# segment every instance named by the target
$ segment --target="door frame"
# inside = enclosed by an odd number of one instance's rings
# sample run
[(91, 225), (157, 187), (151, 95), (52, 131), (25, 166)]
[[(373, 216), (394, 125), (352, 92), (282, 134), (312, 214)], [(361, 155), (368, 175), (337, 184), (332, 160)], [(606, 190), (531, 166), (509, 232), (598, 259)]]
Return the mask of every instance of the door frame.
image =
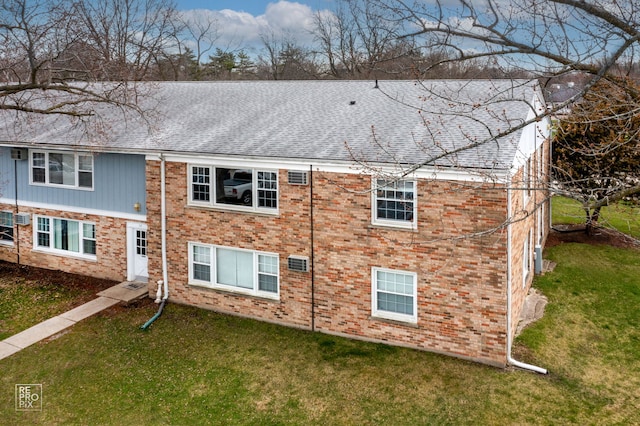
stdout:
[[(136, 244), (136, 231), (141, 230), (147, 232), (147, 227), (146, 223), (136, 222), (127, 222), (126, 227), (127, 261), (127, 281), (134, 281), (138, 275), (148, 278), (148, 262), (145, 268), (146, 275), (136, 274), (137, 259)], [(147, 234), (147, 263), (148, 261), (148, 232)]]

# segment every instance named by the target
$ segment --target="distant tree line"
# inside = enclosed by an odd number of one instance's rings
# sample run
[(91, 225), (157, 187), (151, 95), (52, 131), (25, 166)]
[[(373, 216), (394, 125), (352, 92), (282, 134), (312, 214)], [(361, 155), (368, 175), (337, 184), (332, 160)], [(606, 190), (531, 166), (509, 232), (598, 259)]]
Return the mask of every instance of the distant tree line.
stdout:
[(501, 66), (492, 59), (479, 58), (463, 63), (455, 60), (456, 52), (449, 47), (425, 49), (419, 46), (414, 37), (402, 34), (404, 24), (392, 18), (387, 10), (366, 0), (340, 0), (334, 13), (318, 12), (314, 15), (313, 42), (310, 46), (300, 44), (291, 34), (261, 34), (261, 48), (256, 51), (247, 47), (221, 45), (221, 24), (207, 15), (189, 19), (177, 10), (172, 0), (7, 0), (0, 3), (0, 82), (52, 83), (66, 81), (220, 80), (241, 79), (397, 79), (530, 77), (529, 73)]

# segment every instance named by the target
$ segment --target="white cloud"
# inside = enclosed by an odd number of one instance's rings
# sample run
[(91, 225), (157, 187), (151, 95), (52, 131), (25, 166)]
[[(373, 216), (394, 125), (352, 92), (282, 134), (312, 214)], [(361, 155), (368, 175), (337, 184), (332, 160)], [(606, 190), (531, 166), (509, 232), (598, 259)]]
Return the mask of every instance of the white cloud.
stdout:
[[(218, 32), (218, 38), (214, 47), (218, 47), (224, 50), (236, 50), (242, 48), (250, 52), (255, 53), (262, 49), (261, 34), (269, 37), (273, 34), (277, 38), (286, 35), (302, 45), (310, 44), (313, 40), (312, 30), (315, 11), (308, 6), (300, 3), (281, 0), (275, 3), (268, 3), (264, 14), (255, 16), (249, 13), (227, 9), (221, 10), (207, 10), (203, 9), (191, 10), (181, 12), (186, 19), (210, 19), (215, 20)], [(329, 11), (321, 11), (326, 14)]]
[(294, 32), (299, 34), (307, 32), (313, 28), (313, 11), (309, 6), (298, 3), (294, 3), (286, 1), (280, 1), (277, 3), (269, 3), (267, 7), (264, 15), (262, 15), (268, 23), (273, 29), (277, 29)]

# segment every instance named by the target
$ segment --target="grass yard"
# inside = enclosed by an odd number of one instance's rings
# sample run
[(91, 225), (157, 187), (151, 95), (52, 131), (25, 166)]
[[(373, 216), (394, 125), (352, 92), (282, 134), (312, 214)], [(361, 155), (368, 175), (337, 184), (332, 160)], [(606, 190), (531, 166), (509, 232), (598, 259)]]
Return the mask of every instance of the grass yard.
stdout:
[(40, 322), (67, 311), (80, 304), (94, 299), (97, 292), (117, 283), (106, 280), (91, 279), (91, 285), (87, 287), (87, 278), (83, 276), (67, 274), (35, 268), (20, 267), (14, 264), (0, 262), (0, 340), (5, 339)]
[[(619, 202), (602, 208), (599, 224), (602, 226), (616, 229), (637, 239), (640, 239), (640, 206), (627, 202)], [(585, 216), (583, 211), (579, 202), (565, 197), (553, 196), (552, 200), (553, 224), (585, 224)]]
[[(485, 424), (638, 424), (640, 408), (640, 335), (638, 309), (640, 302), (640, 254), (638, 250), (565, 243), (549, 249), (546, 256), (558, 263), (555, 271), (537, 279), (536, 284), (550, 299), (545, 318), (526, 329), (516, 342), (516, 358), (550, 369), (547, 376), (516, 370), (502, 370), (434, 354), (312, 333), (171, 304), (148, 331), (138, 329), (158, 308), (150, 300), (129, 308), (115, 307), (83, 321), (56, 339), (36, 344), (0, 362), (0, 418), (2, 424), (136, 424), (367, 425)], [(13, 387), (20, 383), (43, 384), (43, 410), (39, 412), (15, 412)], [(14, 279), (15, 293), (46, 307), (56, 291), (43, 292), (26, 281), (4, 276), (0, 280)], [(8, 306), (4, 292), (0, 312), (6, 319)]]

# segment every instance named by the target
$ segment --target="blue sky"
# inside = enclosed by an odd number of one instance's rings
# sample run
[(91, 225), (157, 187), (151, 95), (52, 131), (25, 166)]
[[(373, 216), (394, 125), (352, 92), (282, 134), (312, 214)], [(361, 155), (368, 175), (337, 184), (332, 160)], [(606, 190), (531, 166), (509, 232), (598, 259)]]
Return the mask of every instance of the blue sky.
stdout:
[(252, 55), (258, 54), (263, 47), (261, 37), (281, 39), (285, 37), (302, 46), (307, 46), (313, 43), (313, 31), (314, 13), (330, 13), (330, 9), (335, 5), (335, 0), (301, 0), (297, 1), (275, 0), (176, 0), (177, 8), (187, 20), (192, 21), (204, 20), (216, 23), (217, 32), (215, 42), (212, 48), (208, 53), (212, 53), (217, 48), (227, 51), (237, 51), (241, 49)]
[[(177, 0), (177, 5), (179, 10), (201, 9), (218, 10), (226, 9), (246, 12), (256, 16), (260, 15), (265, 13), (266, 8), (269, 3), (277, 3), (277, 0)], [(335, 2), (332, 0), (299, 0), (298, 3), (310, 6), (313, 10), (328, 8)]]

